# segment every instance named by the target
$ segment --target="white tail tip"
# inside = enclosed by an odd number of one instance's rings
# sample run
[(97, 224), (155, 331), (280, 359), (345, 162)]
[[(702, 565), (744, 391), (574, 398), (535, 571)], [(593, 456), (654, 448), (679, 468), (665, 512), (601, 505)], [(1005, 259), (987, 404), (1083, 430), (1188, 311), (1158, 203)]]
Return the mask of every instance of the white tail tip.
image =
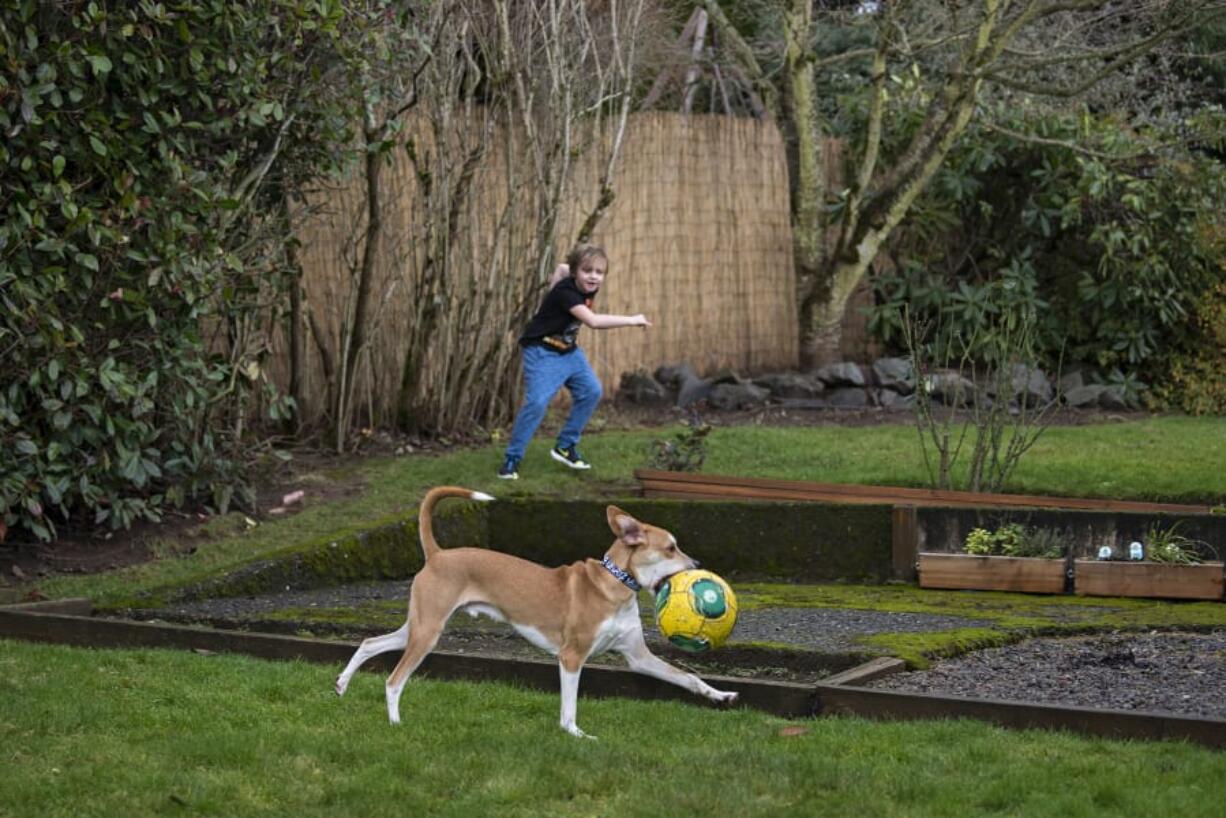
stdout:
[(488, 494), (474, 490), (471, 494), (471, 499), (479, 501), (494, 501), (496, 498)]

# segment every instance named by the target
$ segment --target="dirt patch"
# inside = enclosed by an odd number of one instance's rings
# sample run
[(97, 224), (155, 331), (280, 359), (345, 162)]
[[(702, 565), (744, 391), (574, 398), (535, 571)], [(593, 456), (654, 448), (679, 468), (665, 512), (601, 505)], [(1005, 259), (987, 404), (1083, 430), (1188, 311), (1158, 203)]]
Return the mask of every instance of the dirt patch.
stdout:
[[(256, 478), (256, 508), (215, 515), (205, 506), (168, 511), (160, 522), (137, 520), (129, 529), (111, 530), (108, 525), (94, 526), (75, 521), (57, 522), (57, 540), (49, 544), (16, 537), (14, 531), (0, 547), (0, 589), (30, 600), (39, 599), (36, 583), (57, 574), (86, 574), (114, 570), (162, 558), (192, 553), (202, 541), (228, 536), (249, 526), (253, 522), (294, 515), (312, 503), (327, 502), (355, 495), (364, 488), (360, 477), (336, 477), (363, 458), (359, 455), (340, 456), (314, 451), (301, 451), (287, 463)], [(286, 506), (285, 499), (298, 491), (302, 497)]]

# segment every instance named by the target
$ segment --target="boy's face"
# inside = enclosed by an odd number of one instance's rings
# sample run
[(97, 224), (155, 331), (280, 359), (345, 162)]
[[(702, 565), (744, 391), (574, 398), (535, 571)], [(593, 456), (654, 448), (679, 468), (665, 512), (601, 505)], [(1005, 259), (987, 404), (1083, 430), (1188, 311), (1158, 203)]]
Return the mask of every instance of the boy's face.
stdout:
[(608, 260), (600, 256), (590, 256), (583, 259), (574, 273), (576, 283), (583, 294), (595, 294), (599, 289), (607, 272)]

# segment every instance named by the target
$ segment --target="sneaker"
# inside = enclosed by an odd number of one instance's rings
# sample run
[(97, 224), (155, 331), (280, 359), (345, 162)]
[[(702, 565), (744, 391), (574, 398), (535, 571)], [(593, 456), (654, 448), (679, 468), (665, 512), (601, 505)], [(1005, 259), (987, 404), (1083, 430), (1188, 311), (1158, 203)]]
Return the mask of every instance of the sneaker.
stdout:
[(559, 446), (555, 446), (550, 453), (551, 457), (555, 460), (573, 469), (582, 470), (590, 469), (591, 465), (584, 460), (578, 452), (576, 447), (563, 448)]
[(498, 471), (496, 476), (500, 479), (506, 479), (513, 480), (518, 479), (518, 467), (519, 459), (509, 456), (507, 456), (503, 464)]

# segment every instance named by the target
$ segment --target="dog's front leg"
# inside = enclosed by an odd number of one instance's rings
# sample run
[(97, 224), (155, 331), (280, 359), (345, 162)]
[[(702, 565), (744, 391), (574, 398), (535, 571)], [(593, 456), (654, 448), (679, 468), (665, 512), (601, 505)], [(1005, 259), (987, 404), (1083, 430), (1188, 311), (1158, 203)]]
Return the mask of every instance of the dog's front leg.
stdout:
[(621, 651), (627, 660), (631, 670), (655, 677), (677, 685), (717, 703), (733, 703), (739, 697), (736, 692), (716, 690), (696, 675), (678, 669), (653, 654), (639, 635), (638, 639), (634, 640), (630, 647)]
[(564, 650), (559, 656), (560, 684), (561, 701), (560, 724), (562, 728), (572, 735), (583, 738), (596, 738), (587, 734), (578, 727), (576, 723), (579, 682), (583, 659)]

